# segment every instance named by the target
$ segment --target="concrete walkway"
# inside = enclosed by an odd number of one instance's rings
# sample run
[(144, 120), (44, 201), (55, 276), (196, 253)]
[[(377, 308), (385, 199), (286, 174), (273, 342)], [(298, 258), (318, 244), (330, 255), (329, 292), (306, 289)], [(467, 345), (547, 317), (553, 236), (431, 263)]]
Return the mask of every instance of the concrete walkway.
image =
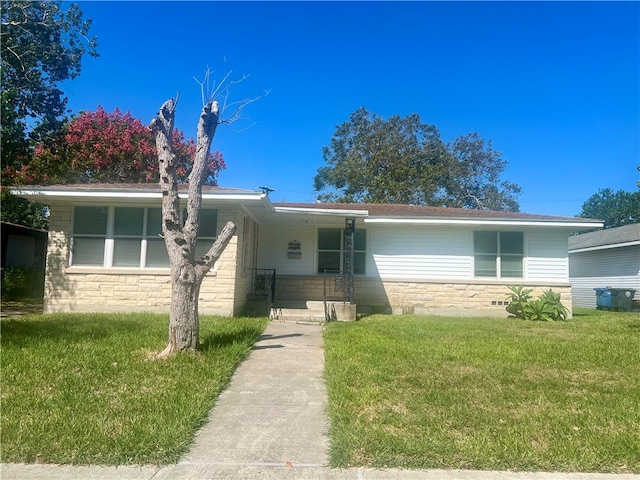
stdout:
[(197, 465), (201, 464), (277, 466), (293, 465), (319, 467), (327, 464), (328, 439), (326, 435), (328, 424), (326, 413), (326, 391), (323, 380), (324, 357), (322, 327), (289, 323), (270, 323), (256, 344), (248, 359), (240, 365), (233, 378), (230, 386), (220, 397), (216, 406), (211, 412), (208, 424), (198, 433), (193, 447), (181, 464)]
[(152, 480), (269, 479), (368, 480), (493, 480), (640, 480), (640, 475), (527, 473), (431, 470), (419, 471), (392, 469), (385, 470), (363, 469), (332, 469), (327, 467), (327, 437), (326, 392), (322, 377), (324, 365), (321, 326), (271, 322), (258, 341), (250, 355), (235, 372), (229, 387), (220, 397), (206, 424), (197, 435), (189, 453), (175, 465), (163, 467), (73, 467), (69, 466), (2, 464), (0, 471), (1, 480)]

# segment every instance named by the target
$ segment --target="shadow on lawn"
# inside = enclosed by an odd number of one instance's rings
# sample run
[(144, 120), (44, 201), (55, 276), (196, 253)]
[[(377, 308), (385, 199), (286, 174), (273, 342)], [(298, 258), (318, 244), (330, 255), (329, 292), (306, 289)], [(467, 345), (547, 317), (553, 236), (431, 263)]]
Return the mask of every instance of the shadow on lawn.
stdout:
[(116, 325), (110, 324), (110, 316), (100, 316), (90, 321), (85, 320), (81, 321), (67, 316), (63, 318), (54, 318), (55, 314), (42, 317), (4, 319), (2, 323), (2, 343), (11, 343), (18, 346), (28, 346), (37, 340), (65, 340), (65, 342), (84, 341), (88, 339), (100, 339), (112, 335), (115, 330), (125, 330), (134, 334), (138, 331), (144, 330), (144, 326), (141, 322), (129, 321), (120, 318)]
[(225, 333), (221, 334), (217, 333), (209, 333), (204, 335), (200, 344), (200, 351), (204, 352), (235, 344), (245, 344), (252, 345), (261, 334), (261, 330), (251, 327), (247, 327), (231, 333)]

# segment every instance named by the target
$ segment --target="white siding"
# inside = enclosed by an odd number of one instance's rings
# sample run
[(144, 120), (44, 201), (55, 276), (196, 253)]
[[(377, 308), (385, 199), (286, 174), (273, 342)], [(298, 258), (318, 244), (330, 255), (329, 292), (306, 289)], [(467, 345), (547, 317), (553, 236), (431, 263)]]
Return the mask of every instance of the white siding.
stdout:
[(391, 228), (377, 227), (369, 229), (369, 249), (373, 264), (369, 271), (374, 275), (377, 273), (381, 278), (434, 279), (471, 279), (471, 255), (472, 247), (471, 232), (461, 229), (448, 229), (436, 227), (425, 227), (395, 226)]
[(570, 279), (573, 289), (573, 305), (583, 307), (596, 307), (596, 298), (594, 288), (608, 287), (623, 288), (632, 288), (638, 291), (635, 298), (640, 298), (640, 246), (629, 246), (616, 248), (573, 253), (569, 254), (570, 264)]
[[(417, 225), (367, 225), (367, 253), (366, 276), (386, 279), (473, 280), (473, 228), (464, 228)], [(258, 255), (258, 268), (276, 268), (279, 275), (315, 275), (317, 259), (317, 226), (266, 226), (262, 225), (259, 232)], [(567, 234), (565, 230), (558, 231), (537, 229), (525, 231), (525, 280), (557, 282), (568, 282)], [(302, 242), (302, 258), (290, 259), (287, 255), (287, 245), (292, 239)]]
[[(317, 251), (316, 246), (316, 227), (298, 227), (277, 225), (279, 226), (259, 226), (258, 256), (258, 268), (275, 268), (278, 275), (307, 275), (315, 273), (315, 268)], [(294, 240), (301, 242), (302, 256), (298, 259), (288, 258), (288, 243)]]
[(526, 265), (525, 269), (528, 280), (538, 281), (538, 280), (567, 282), (569, 277), (568, 270), (568, 237), (565, 231), (556, 232), (547, 230), (538, 229), (526, 232)]
[(631, 288), (637, 290), (634, 298), (640, 299), (640, 277), (628, 277), (579, 277), (571, 279), (572, 289), (572, 302), (573, 306), (592, 308), (596, 308), (596, 297), (595, 288), (609, 287), (620, 288)]
[(571, 262), (570, 271), (570, 277), (613, 277), (638, 276), (640, 271), (640, 245), (573, 253), (569, 254)]

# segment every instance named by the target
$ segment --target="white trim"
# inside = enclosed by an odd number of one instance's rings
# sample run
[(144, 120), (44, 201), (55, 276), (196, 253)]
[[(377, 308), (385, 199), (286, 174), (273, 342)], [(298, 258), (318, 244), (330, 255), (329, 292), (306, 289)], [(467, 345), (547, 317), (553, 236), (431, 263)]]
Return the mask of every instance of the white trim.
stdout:
[(529, 226), (537, 226), (583, 228), (583, 229), (600, 227), (603, 223), (579, 222), (564, 222), (556, 220), (525, 220), (501, 219), (497, 220), (481, 219), (422, 218), (392, 218), (376, 217), (374, 218), (365, 218), (363, 222), (374, 224), (409, 224), (422, 225), (426, 224), (435, 225), (472, 225), (476, 226), (480, 225), (487, 226), (518, 226), (522, 227)]
[(640, 245), (640, 240), (638, 241), (632, 241), (628, 242), (596, 246), (577, 249), (569, 249), (568, 252), (571, 253), (578, 253), (592, 251), (609, 249), (623, 247), (631, 246)]
[(369, 214), (367, 210), (355, 210), (323, 209), (311, 208), (289, 207), (274, 207), (275, 213), (294, 214), (325, 215), (332, 216), (344, 216), (367, 217)]
[[(162, 199), (162, 191), (118, 190), (65, 190), (54, 190), (22, 189), (12, 188), (11, 191), (16, 195), (40, 196), (58, 198), (99, 198), (105, 201), (109, 199), (119, 198), (132, 199)], [(203, 200), (262, 200), (267, 197), (263, 193), (233, 192), (203, 192), (202, 195)], [(188, 192), (179, 192), (179, 199), (188, 199)]]

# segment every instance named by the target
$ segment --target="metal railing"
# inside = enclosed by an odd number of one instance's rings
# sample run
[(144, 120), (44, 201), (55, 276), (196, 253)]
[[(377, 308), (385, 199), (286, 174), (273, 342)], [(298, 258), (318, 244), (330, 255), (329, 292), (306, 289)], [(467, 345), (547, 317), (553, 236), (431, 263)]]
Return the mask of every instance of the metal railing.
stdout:
[(343, 273), (336, 270), (324, 270), (323, 275), (323, 299), (325, 315), (325, 320), (329, 321), (335, 318), (335, 312), (330, 310), (328, 301), (332, 300), (337, 301), (348, 302), (348, 286)]
[(250, 279), (249, 292), (250, 295), (266, 296), (267, 300), (267, 305), (269, 314), (271, 313), (275, 299), (276, 285), (276, 269), (249, 269), (252, 274)]

